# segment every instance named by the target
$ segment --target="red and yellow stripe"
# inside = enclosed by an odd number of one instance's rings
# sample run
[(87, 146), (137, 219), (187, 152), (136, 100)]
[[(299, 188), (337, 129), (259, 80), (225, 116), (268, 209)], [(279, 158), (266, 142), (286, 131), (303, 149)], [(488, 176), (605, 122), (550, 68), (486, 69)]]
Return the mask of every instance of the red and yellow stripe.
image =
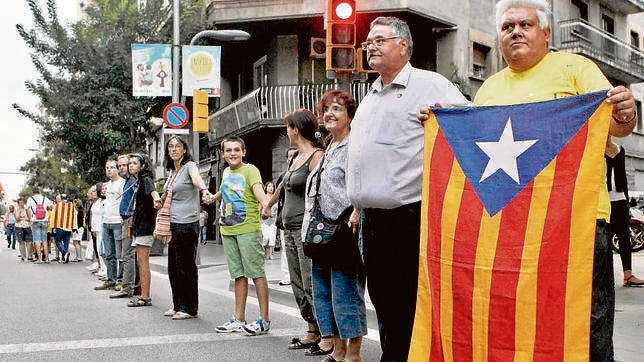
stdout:
[(64, 229), (69, 231), (77, 229), (76, 210), (74, 204), (70, 202), (59, 202), (54, 205), (53, 212), (53, 228), (59, 228)]
[(603, 172), (603, 153), (611, 111), (609, 106), (602, 105), (548, 166), (500, 212), (493, 216), (488, 214), (456, 160), (433, 115), (425, 125), (424, 179), (418, 298), (409, 361), (529, 361), (588, 360), (593, 255), (597, 201)]

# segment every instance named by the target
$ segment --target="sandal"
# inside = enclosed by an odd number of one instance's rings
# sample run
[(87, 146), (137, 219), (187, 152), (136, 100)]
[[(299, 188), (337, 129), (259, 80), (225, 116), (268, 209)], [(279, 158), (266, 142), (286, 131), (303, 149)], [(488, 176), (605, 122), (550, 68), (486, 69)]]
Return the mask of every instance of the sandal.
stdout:
[(128, 302), (127, 305), (129, 307), (137, 307), (150, 306), (152, 305), (151, 300), (151, 298), (136, 297)]
[(306, 357), (307, 356), (315, 356), (328, 355), (332, 353), (334, 349), (333, 346), (327, 350), (322, 349), (319, 345), (320, 344), (316, 344), (312, 346), (304, 353)]
[(321, 362), (344, 362), (344, 360), (338, 360), (336, 359), (331, 355), (330, 354), (326, 356)]
[[(319, 337), (314, 340), (310, 342), (302, 342), (302, 338), (293, 338), (291, 342), (288, 346), (288, 350), (306, 349), (316, 345), (320, 342), (321, 338)], [(314, 334), (319, 336), (319, 331), (314, 331), (310, 330), (306, 332), (309, 334)]]
[(632, 275), (627, 278), (624, 279), (624, 284), (622, 284), (626, 287), (635, 286), (644, 286), (644, 281), (632, 281), (633, 278), (638, 279), (633, 275)]

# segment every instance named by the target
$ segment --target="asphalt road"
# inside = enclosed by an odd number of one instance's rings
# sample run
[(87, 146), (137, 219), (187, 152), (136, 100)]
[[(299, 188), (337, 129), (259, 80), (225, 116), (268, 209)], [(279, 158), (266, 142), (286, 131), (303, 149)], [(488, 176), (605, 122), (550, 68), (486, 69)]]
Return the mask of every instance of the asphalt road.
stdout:
[[(306, 329), (293, 300), (283, 293), (272, 293), (270, 307), (272, 326), (270, 333), (260, 336), (248, 337), (240, 333), (216, 334), (214, 328), (228, 319), (233, 311), (233, 294), (229, 289), (227, 267), (219, 265), (200, 269), (200, 306), (198, 319), (175, 321), (161, 315), (171, 306), (171, 295), (167, 275), (154, 270), (152, 277), (152, 307), (130, 308), (126, 306), (127, 299), (108, 299), (109, 291), (94, 291), (93, 287), (100, 282), (85, 269), (88, 263), (50, 264), (35, 264), (20, 261), (15, 250), (7, 249), (4, 245), (0, 251), (0, 337), (0, 361), (136, 361), (319, 361), (323, 357), (305, 357), (302, 350), (289, 352), (287, 346), (291, 339), (302, 335)], [(379, 344), (374, 336), (375, 323), (370, 316), (371, 337), (365, 338), (362, 350), (365, 361), (377, 361), (380, 355)], [(247, 311), (247, 319), (252, 320), (258, 316), (258, 305), (251, 290)]]

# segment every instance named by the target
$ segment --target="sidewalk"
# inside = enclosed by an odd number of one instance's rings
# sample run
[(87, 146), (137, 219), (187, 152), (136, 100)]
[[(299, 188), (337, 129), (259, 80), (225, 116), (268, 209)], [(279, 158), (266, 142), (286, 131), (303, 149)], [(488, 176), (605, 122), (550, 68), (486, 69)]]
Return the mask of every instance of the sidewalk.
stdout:
[[(216, 274), (221, 278), (228, 277), (228, 269), (222, 244), (216, 244), (211, 241), (205, 245), (199, 244), (198, 251), (198, 267), (200, 270), (209, 269), (220, 269), (221, 273)], [(285, 250), (283, 249), (274, 253), (274, 259), (270, 259), (265, 260), (265, 270), (270, 293), (283, 293), (292, 295), (293, 293), (290, 285), (283, 286), (278, 283), (285, 277), (280, 266), (280, 261), (281, 253)], [(165, 274), (167, 274), (167, 247), (162, 256), (150, 256), (150, 264), (151, 270)], [(375, 311), (367, 293), (365, 293), (365, 302), (367, 310)], [(254, 286), (251, 279), (249, 282), (249, 294), (254, 294)], [(228, 290), (234, 291), (234, 281), (229, 279)]]
[[(200, 270), (208, 268), (213, 268), (225, 270), (227, 276), (228, 272), (226, 258), (222, 245), (210, 241), (205, 245), (199, 244), (198, 249), (198, 267)], [(291, 286), (279, 286), (279, 281), (283, 279), (283, 274), (280, 268), (280, 253), (283, 251), (275, 252), (274, 259), (265, 261), (265, 269), (270, 291), (273, 292), (292, 293)], [(167, 248), (165, 248), (163, 255), (150, 257), (150, 266), (152, 271), (156, 271), (167, 275)], [(254, 287), (251, 279), (249, 282), (250, 292), (254, 293)], [(234, 281), (230, 279), (229, 290), (233, 291)]]

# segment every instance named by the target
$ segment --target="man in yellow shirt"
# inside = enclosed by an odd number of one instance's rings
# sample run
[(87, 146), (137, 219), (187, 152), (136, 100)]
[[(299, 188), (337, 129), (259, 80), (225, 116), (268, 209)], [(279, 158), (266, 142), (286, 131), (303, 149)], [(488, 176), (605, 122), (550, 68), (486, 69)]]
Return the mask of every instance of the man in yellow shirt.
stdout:
[[(508, 66), (485, 81), (475, 96), (473, 104), (479, 106), (506, 105), (537, 102), (603, 90), (608, 90), (606, 101), (613, 105), (612, 118), (605, 121), (610, 122), (609, 136), (624, 137), (631, 133), (636, 123), (635, 101), (631, 92), (624, 86), (613, 87), (597, 66), (591, 60), (575, 54), (550, 52), (548, 48), (551, 32), (549, 22), (551, 10), (547, 0), (500, 0), (496, 6), (496, 21), (500, 50)], [(607, 225), (610, 218), (610, 204), (606, 182), (606, 172), (603, 172), (603, 179), (598, 187), (600, 194), (598, 204), (588, 206), (597, 208), (597, 217), (593, 272), (590, 343), (590, 361), (613, 361), (613, 345), (612, 341), (615, 301), (612, 255)], [(428, 108), (423, 108), (419, 117), (421, 121), (427, 120)]]

